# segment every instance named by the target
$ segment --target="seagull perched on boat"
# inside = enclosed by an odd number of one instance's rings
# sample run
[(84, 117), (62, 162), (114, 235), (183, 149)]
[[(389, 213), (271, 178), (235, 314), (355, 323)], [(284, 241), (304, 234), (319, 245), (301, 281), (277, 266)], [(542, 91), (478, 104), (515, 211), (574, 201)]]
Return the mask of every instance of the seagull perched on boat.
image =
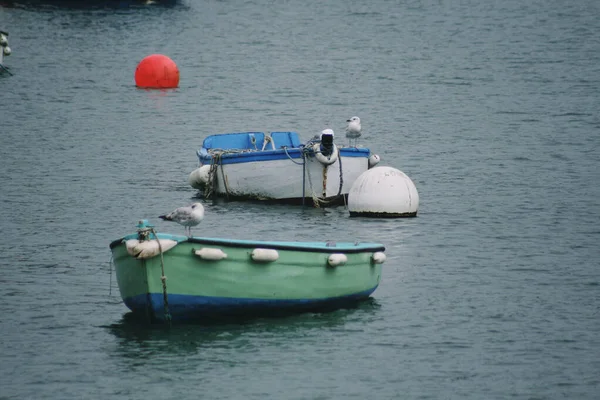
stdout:
[(361, 135), (361, 125), (360, 118), (356, 116), (353, 116), (353, 117), (347, 120), (348, 124), (346, 128), (346, 136), (349, 140), (349, 145), (350, 147), (351, 140), (354, 139), (355, 146), (353, 147), (356, 147), (357, 140)]
[(175, 222), (185, 227), (186, 231), (191, 238), (191, 228), (198, 225), (202, 221), (204, 217), (204, 208), (202, 204), (197, 202), (184, 207), (180, 207), (167, 214), (158, 216), (163, 220)]

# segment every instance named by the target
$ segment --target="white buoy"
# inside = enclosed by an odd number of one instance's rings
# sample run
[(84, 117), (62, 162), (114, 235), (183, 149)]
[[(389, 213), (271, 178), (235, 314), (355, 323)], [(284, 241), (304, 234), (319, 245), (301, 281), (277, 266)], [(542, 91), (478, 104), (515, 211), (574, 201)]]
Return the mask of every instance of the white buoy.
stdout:
[(345, 254), (341, 253), (333, 253), (335, 254), (331, 254), (328, 258), (328, 265), (332, 267), (336, 267), (342, 265), (344, 265), (347, 261), (347, 257)]
[(160, 254), (162, 249), (162, 253), (166, 252), (177, 245), (176, 241), (168, 239), (159, 239), (160, 243), (160, 247), (158, 241), (154, 240), (140, 241), (136, 239), (131, 239), (126, 241), (126, 248), (128, 253), (132, 256), (138, 259), (145, 259), (154, 257)]
[(410, 178), (401, 171), (390, 167), (381, 166), (370, 169), (362, 173), (354, 182), (348, 194), (348, 208), (351, 216), (361, 216), (390, 218), (405, 217), (413, 217), (417, 215), (419, 203), (419, 196), (416, 187)]
[(212, 248), (202, 248), (199, 250), (194, 250), (194, 254), (199, 257), (205, 260), (216, 261), (223, 260), (221, 259), (227, 258), (227, 254), (220, 249)]
[(382, 264), (385, 262), (386, 258), (386, 257), (385, 253), (381, 252), (374, 252), (372, 256), (372, 262), (376, 264)]
[(372, 154), (368, 159), (368, 168), (370, 169), (376, 166), (380, 161), (381, 160), (379, 155), (375, 154)]
[(261, 262), (272, 262), (278, 260), (279, 256), (277, 250), (271, 249), (259, 248), (255, 248), (251, 253), (251, 257), (254, 261)]
[[(8, 45), (8, 32), (0, 31), (0, 64), (4, 63), (3, 62), (3, 57), (11, 54), (11, 50), (9, 46)], [(3, 69), (5, 68), (0, 68), (0, 73)]]
[(203, 165), (190, 173), (188, 180), (190, 186), (196, 189), (203, 189), (206, 184), (207, 184), (209, 179), (211, 165)]

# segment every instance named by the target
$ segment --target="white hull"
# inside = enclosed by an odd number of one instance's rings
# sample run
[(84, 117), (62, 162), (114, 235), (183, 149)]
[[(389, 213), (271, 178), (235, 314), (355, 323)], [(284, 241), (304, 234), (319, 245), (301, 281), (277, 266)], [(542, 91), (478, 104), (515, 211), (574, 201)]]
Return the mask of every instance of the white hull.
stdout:
[[(295, 163), (288, 159), (282, 160), (257, 161), (219, 165), (216, 170), (216, 178), (213, 189), (218, 196), (247, 198), (265, 200), (285, 200), (318, 198), (323, 199), (333, 198), (339, 195), (347, 195), (354, 181), (364, 172), (368, 169), (368, 157), (342, 157), (342, 170), (340, 174), (340, 160), (328, 166), (322, 164), (313, 157), (308, 157), (306, 161), (306, 173), (303, 175), (303, 166)], [(343, 182), (340, 190), (340, 180)], [(304, 180), (304, 192), (302, 186)]]

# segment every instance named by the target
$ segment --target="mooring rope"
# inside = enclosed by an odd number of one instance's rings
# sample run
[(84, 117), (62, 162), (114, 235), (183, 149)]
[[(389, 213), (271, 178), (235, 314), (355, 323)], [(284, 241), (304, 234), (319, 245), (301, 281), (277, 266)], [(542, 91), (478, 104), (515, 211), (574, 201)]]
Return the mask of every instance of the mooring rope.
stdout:
[(221, 172), (223, 180), (223, 183), (226, 193), (227, 200), (229, 200), (229, 193), (227, 181), (225, 174), (224, 175), (223, 164), (221, 160), (220, 164)]
[(109, 266), (110, 264), (109, 271), (110, 276), (109, 281), (109, 296), (113, 295), (112, 294), (112, 271), (113, 261), (113, 257), (111, 254), (111, 257), (109, 261)]
[[(313, 188), (311, 179), (310, 170), (306, 168), (306, 174), (308, 178), (309, 184), (314, 205), (317, 208), (331, 204), (337, 200), (342, 196), (343, 182), (343, 170), (341, 156), (339, 148), (337, 149), (338, 155), (339, 171), (339, 175), (340, 181), (337, 194), (328, 200), (325, 199), (326, 193), (324, 193), (323, 198), (320, 198), (315, 192)], [(329, 166), (323, 166), (324, 184), (326, 179), (326, 171)]]
[(283, 148), (287, 157), (294, 163), (298, 165), (304, 165), (304, 162), (301, 163), (294, 160), (289, 154), (287, 150), (287, 146), (283, 146), (282, 148)]
[(9, 71), (8, 67), (6, 67), (1, 64), (0, 65), (0, 69), (4, 70), (5, 71), (10, 75), (13, 76), (14, 74)]
[[(310, 172), (306, 163), (310, 158), (309, 156), (312, 151), (312, 145), (318, 142), (312, 139), (303, 146), (301, 150), (302, 158), (302, 162), (295, 161), (289, 153), (287, 146), (282, 146), (283, 150), (290, 161), (297, 165), (303, 165), (303, 181), (302, 196), (304, 205), (305, 191), (305, 178), (308, 177), (308, 181), (314, 206), (319, 209), (323, 205), (327, 205), (332, 203), (339, 199), (342, 194), (343, 184), (343, 169), (340, 150), (341, 149), (337, 148), (338, 161), (339, 165), (339, 184), (338, 193), (329, 200), (325, 200), (326, 194), (325, 192), (322, 198), (315, 192), (312, 183)], [(204, 199), (210, 199), (212, 195), (216, 193), (217, 182), (215, 178), (218, 177), (217, 171), (220, 168), (227, 199), (230, 196), (228, 184), (225, 178), (222, 156), (225, 154), (236, 154), (257, 151), (250, 149), (230, 149), (226, 150), (222, 149), (212, 149), (208, 151), (211, 155), (211, 162), (207, 182), (204, 193)], [(324, 170), (323, 172), (326, 177), (327, 166), (323, 166)], [(264, 148), (269, 140), (265, 139)]]
[(320, 208), (319, 201), (319, 199), (313, 188), (311, 176), (310, 171), (307, 167), (306, 171), (306, 175), (308, 179), (309, 186), (311, 194), (311, 199), (312, 197), (314, 207), (319, 208)]
[(339, 186), (338, 193), (335, 197), (339, 197), (342, 191), (343, 185), (343, 176), (342, 159), (341, 154), (339, 148), (337, 150), (338, 154), (339, 170), (340, 175), (339, 176), (339, 182), (340, 180)]
[(161, 261), (161, 277), (163, 292), (164, 309), (164, 313), (165, 321), (171, 324), (171, 319), (172, 319), (171, 315), (169, 311), (168, 302), (168, 298), (166, 282), (167, 278), (164, 271), (164, 263), (163, 252), (161, 244), (157, 234), (153, 228), (149, 228), (154, 235), (158, 244), (159, 248), (160, 255)]
[(212, 149), (208, 151), (211, 156), (211, 160), (207, 183), (206, 184), (204, 192), (204, 199), (210, 199), (217, 191), (217, 180), (214, 178), (218, 177), (217, 172), (220, 166), (222, 175), (224, 188), (228, 199), (230, 194), (227, 181), (226, 181), (223, 167), (222, 156), (229, 154), (239, 154), (257, 151), (250, 149), (232, 149), (228, 150), (218, 149)]
[(215, 179), (217, 171), (221, 158), (222, 152), (215, 152), (211, 158), (211, 162), (208, 175), (208, 179), (205, 188), (204, 199), (210, 199), (213, 193), (216, 192), (216, 186), (217, 184)]

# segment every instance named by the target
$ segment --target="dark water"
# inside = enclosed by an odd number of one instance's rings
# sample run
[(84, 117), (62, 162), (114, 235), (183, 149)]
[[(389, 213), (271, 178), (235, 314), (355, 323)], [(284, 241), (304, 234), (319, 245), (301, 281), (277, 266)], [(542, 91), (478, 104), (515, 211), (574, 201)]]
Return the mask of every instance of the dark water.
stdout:
[[(0, 399), (350, 399), (468, 399), (598, 399), (600, 392), (600, 2), (590, 0), (554, 1), (274, 2), (185, 0), (151, 5), (123, 1), (75, 7), (43, 1), (0, 1), (0, 27), (8, 31), (13, 54), (4, 60), (15, 75), (0, 75), (0, 268)], [(418, 218), (394, 220), (350, 219), (344, 207), (324, 210), (286, 206), (233, 203), (206, 204), (205, 235), (241, 239), (315, 240), (367, 240), (385, 243), (388, 256), (381, 284), (370, 301), (352, 310), (229, 323), (150, 328), (130, 319), (109, 269), (109, 242), (131, 231), (139, 218), (149, 218), (162, 231), (179, 231), (155, 216), (191, 201), (197, 193), (187, 185), (187, 176), (196, 165), (195, 151), (208, 133), (245, 130), (297, 130), (305, 140), (328, 126), (341, 135), (347, 117), (359, 115), (363, 123), (363, 143), (382, 156), (383, 164), (402, 170), (415, 181), (421, 201)], [(133, 75), (139, 60), (152, 53), (168, 54), (179, 66), (182, 82), (177, 90), (149, 91), (135, 89)]]

